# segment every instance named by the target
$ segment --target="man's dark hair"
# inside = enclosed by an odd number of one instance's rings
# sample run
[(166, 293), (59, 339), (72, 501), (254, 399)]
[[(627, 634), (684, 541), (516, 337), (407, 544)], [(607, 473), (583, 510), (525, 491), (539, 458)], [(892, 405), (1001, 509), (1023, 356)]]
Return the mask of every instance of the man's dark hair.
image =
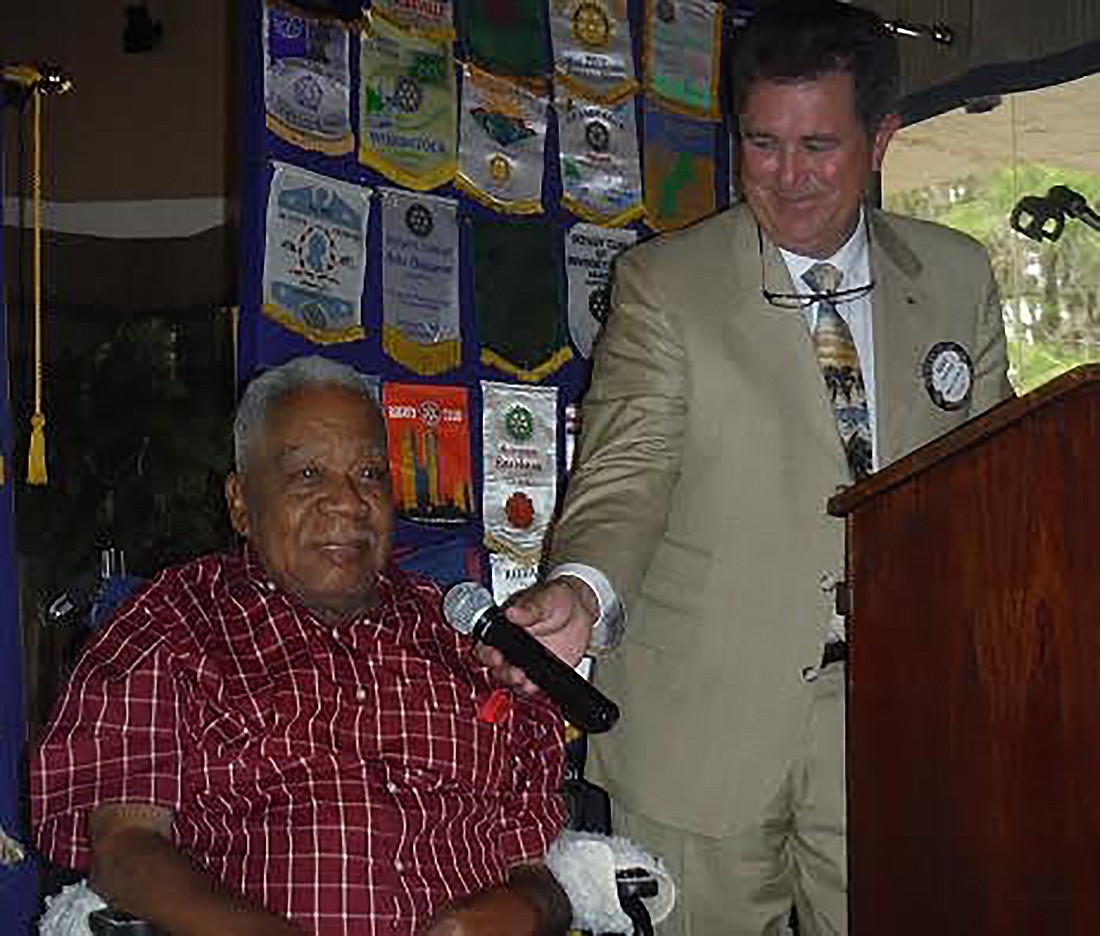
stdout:
[(879, 16), (870, 10), (831, 0), (795, 0), (791, 2), (774, 2), (762, 6), (735, 39), (731, 77), (735, 116), (740, 114), (748, 88), (754, 80), (789, 81), (812, 80), (831, 73), (850, 72), (853, 76), (857, 117), (869, 133), (873, 133), (885, 115), (895, 108), (899, 83), (899, 62), (896, 38)]

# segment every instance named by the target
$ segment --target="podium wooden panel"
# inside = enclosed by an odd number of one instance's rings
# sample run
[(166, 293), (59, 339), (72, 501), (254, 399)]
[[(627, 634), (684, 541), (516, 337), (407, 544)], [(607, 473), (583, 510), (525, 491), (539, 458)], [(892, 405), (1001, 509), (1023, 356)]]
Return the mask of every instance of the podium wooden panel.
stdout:
[(1079, 368), (1021, 399), (1007, 402), (829, 501), (829, 512), (846, 518), (852, 606), (849, 622), (848, 755), (851, 936), (1009, 936), (1097, 936), (1100, 922), (1100, 365)]

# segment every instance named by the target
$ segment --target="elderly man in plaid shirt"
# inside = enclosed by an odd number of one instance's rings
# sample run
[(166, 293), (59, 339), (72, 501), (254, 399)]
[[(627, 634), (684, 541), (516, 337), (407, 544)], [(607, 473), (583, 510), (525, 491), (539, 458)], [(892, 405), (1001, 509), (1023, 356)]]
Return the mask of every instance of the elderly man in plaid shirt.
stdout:
[(206, 556), (165, 572), (121, 609), (82, 655), (33, 765), (33, 810), (39, 848), (55, 863), (90, 871), (92, 887), (113, 905), (176, 935), (347, 936), (562, 933), (569, 923), (569, 900), (541, 861), (562, 826), (562, 721), (546, 698), (515, 696), (501, 718), (500, 693), (464, 638), (442, 621), (438, 588), (388, 563), (394, 521), (383, 420), (365, 381), (352, 369), (314, 357), (291, 362), (256, 379), (243, 397), (235, 425), (236, 469), (225, 484), (232, 524), (245, 541), (235, 553)]

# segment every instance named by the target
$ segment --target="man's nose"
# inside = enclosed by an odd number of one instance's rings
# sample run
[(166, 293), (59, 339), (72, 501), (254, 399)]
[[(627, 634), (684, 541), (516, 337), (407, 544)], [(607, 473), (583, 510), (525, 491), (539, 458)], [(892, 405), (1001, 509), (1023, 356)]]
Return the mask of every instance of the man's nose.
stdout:
[(374, 508), (374, 503), (368, 492), (354, 478), (347, 476), (334, 476), (328, 486), (327, 495), (325, 499), (325, 505), (328, 509), (341, 512), (357, 514), (364, 514), (369, 512)]
[(780, 150), (778, 157), (777, 176), (782, 189), (795, 189), (799, 187), (804, 174), (804, 161), (801, 153), (792, 148)]

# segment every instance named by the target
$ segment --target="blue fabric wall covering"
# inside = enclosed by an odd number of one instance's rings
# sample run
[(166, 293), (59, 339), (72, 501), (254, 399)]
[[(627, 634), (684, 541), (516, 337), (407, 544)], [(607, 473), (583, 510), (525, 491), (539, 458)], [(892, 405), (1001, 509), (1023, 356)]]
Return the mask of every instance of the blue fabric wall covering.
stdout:
[[(13, 434), (9, 398), (6, 295), (2, 243), (0, 243), (0, 457), (3, 461), (3, 474), (0, 478), (0, 824), (7, 833), (21, 842), (26, 842), (20, 781), (27, 734), (23, 699), (22, 650), (19, 613), (19, 595), (14, 534)], [(0, 866), (0, 931), (13, 936), (27, 932), (37, 899), (37, 880), (33, 861), (27, 860), (12, 867)], [(0, 206), (2, 202), (4, 174), (2, 162), (4, 126), (0, 121)], [(3, 220), (0, 216), (0, 242), (3, 238)]]

